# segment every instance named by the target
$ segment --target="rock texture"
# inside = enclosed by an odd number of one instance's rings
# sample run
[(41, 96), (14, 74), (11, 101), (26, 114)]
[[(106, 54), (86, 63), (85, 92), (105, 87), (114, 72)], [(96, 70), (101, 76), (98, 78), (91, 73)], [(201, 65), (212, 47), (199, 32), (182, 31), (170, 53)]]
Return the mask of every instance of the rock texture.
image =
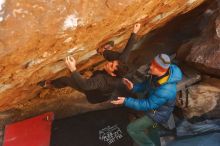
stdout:
[[(190, 118), (191, 118), (194, 116), (200, 116), (211, 111), (214, 112), (215, 112), (215, 116), (213, 115), (211, 116), (215, 118), (219, 117), (219, 113), (220, 94), (220, 80), (215, 78), (212, 78), (208, 77), (198, 84), (188, 87), (188, 106), (185, 106), (187, 104), (185, 104), (186, 100), (182, 101), (185, 103), (181, 104), (177, 99), (177, 106), (181, 108), (182, 109), (185, 116), (185, 117)], [(184, 105), (184, 106), (180, 106), (183, 105)]]
[(191, 40), (183, 45), (178, 51), (178, 58), (183, 60), (188, 63), (192, 65), (196, 68), (205, 73), (206, 73), (220, 77), (220, 25), (220, 1), (213, 1), (213, 5), (208, 8), (203, 14), (201, 21), (201, 22), (198, 26), (198, 27), (201, 31), (201, 35), (198, 37)]
[[(91, 75), (91, 71), (102, 68), (103, 62), (103, 57), (96, 54), (96, 48), (110, 40), (114, 40), (116, 45), (115, 49), (119, 50), (124, 47), (135, 23), (140, 22), (142, 25), (139, 35), (141, 36), (164, 25), (174, 18), (195, 8), (206, 0), (128, 0), (124, 1), (120, 0), (76, 0), (72, 1), (68, 0), (50, 0), (52, 1), (40, 0), (31, 1), (19, 0), (15, 1), (9, 0), (0, 0), (0, 125), (32, 116), (48, 111), (54, 111), (57, 118), (65, 117), (71, 115), (94, 110), (112, 107), (113, 105), (105, 103), (94, 105), (89, 104), (86, 100), (84, 94), (80, 93), (73, 89), (67, 88), (56, 90), (43, 90), (35, 84), (41, 80), (57, 78), (57, 77), (70, 74), (65, 67), (63, 59), (68, 55), (72, 55), (77, 59), (78, 65), (77, 69), (87, 77)], [(172, 35), (168, 36), (169, 31), (160, 31), (160, 37), (155, 36), (146, 43), (150, 46), (155, 49), (155, 44), (167, 51), (166, 48), (177, 48), (179, 44), (183, 42), (181, 38), (176, 34), (180, 29), (176, 29), (179, 25), (183, 26), (180, 18), (179, 23), (171, 25), (171, 31), (176, 25)], [(146, 58), (147, 53), (144, 52), (146, 44), (143, 44), (139, 52), (133, 52), (143, 56), (138, 58)], [(158, 50), (151, 50), (150, 52), (158, 53)], [(180, 42), (175, 42), (175, 38)], [(163, 45), (168, 43), (168, 47)], [(193, 17), (189, 21), (194, 20)], [(180, 33), (186, 35), (188, 33)]]
[(145, 34), (151, 30), (161, 26), (179, 14), (185, 13), (201, 4), (205, 0), (178, 0), (174, 1), (166, 0), (129, 0), (125, 1), (119, 0), (90, 0), (92, 1), (76, 0), (72, 1), (68, 0), (50, 0), (52, 1), (40, 0), (31, 1), (19, 0), (15, 1), (11, 0), (2, 0), (0, 4), (0, 93), (0, 110), (3, 111), (23, 102), (39, 97), (41, 89), (35, 85), (40, 80), (52, 78), (67, 74), (65, 70), (63, 59), (68, 55), (74, 55), (79, 65), (79, 69), (83, 70), (103, 59), (100, 56), (93, 59), (96, 54), (95, 49), (102, 44), (109, 40), (114, 40), (119, 48), (124, 45), (133, 27), (134, 23), (141, 22), (142, 24), (140, 35)]

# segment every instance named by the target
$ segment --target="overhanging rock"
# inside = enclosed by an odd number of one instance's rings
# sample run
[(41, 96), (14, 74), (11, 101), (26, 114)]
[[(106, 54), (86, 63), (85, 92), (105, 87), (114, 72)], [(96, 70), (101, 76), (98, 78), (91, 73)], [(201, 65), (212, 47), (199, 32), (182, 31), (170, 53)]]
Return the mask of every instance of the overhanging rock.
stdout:
[(139, 35), (145, 34), (150, 31), (161, 26), (179, 14), (185, 13), (201, 4), (205, 0), (125, 0), (127, 1), (120, 0), (102, 1), (104, 0), (72, 1), (61, 1), (57, 0), (49, 1), (30, 1), (20, 0), (16, 1), (8, 0), (0, 3), (0, 93), (0, 111), (6, 110), (19, 103), (30, 100), (39, 96), (41, 89), (35, 84), (44, 79), (54, 78), (65, 74), (63, 59), (68, 55), (74, 55), (77, 60), (79, 68), (84, 69), (103, 59), (100, 57), (95, 57), (96, 53), (95, 49), (102, 44), (109, 40), (114, 40), (119, 49), (126, 43), (135, 22), (139, 22), (143, 24)]

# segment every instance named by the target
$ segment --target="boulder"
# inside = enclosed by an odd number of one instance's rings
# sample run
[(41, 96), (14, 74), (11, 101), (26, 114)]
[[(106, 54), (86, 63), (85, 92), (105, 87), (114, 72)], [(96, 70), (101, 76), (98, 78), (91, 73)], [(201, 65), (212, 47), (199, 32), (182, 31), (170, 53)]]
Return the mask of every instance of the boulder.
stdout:
[(220, 80), (216, 78), (207, 77), (204, 79), (200, 83), (190, 86), (186, 89), (188, 91), (185, 93), (189, 94), (182, 100), (178, 100), (180, 99), (178, 95), (177, 98), (177, 106), (182, 109), (184, 116), (188, 118), (191, 118), (195, 116), (199, 116), (203, 115), (207, 113), (211, 114), (210, 112), (214, 113), (216, 114), (208, 117), (213, 117), (215, 118), (220, 117), (219, 111), (220, 97)]
[(188, 12), (203, 3), (206, 0), (125, 0), (127, 1), (119, 0), (89, 0), (85, 1), (75, 0), (74, 1), (68, 0), (33, 1), (19, 0), (15, 1), (11, 0), (2, 0), (0, 3), (0, 95), (0, 109), (2, 118), (9, 117), (10, 121), (20, 120), (27, 117), (42, 113), (49, 110), (55, 111), (58, 118), (97, 109), (112, 107), (112, 105), (101, 104), (95, 106), (87, 103), (84, 94), (78, 92), (72, 89), (44, 90), (36, 85), (39, 81), (47, 79), (53, 79), (65, 75), (70, 75), (65, 66), (63, 59), (69, 55), (73, 55), (76, 59), (78, 64), (77, 69), (83, 73), (85, 72), (90, 74), (91, 70), (102, 68), (103, 57), (96, 54), (96, 48), (111, 40), (115, 42), (117, 51), (124, 47), (135, 23), (141, 23), (142, 25), (139, 35), (141, 36), (151, 31), (164, 25), (175, 17)]
[(220, 77), (220, 24), (220, 2), (218, 1), (213, 1), (213, 4), (204, 12), (200, 23), (198, 27), (201, 31), (201, 35), (191, 40), (184, 44), (178, 49), (177, 53), (177, 57), (181, 60), (190, 64), (194, 67), (203, 72), (207, 74), (208, 74)]

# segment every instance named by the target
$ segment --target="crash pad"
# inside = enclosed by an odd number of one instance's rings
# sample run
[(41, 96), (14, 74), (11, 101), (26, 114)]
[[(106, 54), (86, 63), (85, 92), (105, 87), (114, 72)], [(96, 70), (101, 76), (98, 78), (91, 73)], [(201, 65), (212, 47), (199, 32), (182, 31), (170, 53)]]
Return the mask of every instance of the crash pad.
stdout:
[(50, 112), (43, 114), (32, 118), (21, 121), (7, 125), (6, 125), (5, 129), (4, 136), (3, 146), (49, 146), (50, 144), (51, 128), (52, 122), (54, 118), (54, 113)]
[(52, 129), (51, 146), (132, 146), (132, 141), (127, 133), (126, 128), (129, 122), (128, 116), (129, 112), (127, 108), (121, 107), (119, 108), (115, 108), (104, 110), (91, 112), (71, 117), (54, 121), (53, 124)]

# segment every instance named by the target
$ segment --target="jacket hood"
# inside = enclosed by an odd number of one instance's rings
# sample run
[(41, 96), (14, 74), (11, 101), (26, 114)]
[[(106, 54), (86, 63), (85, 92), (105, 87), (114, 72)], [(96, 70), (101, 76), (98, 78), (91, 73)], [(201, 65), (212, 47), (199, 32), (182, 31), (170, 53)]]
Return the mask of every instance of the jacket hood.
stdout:
[(170, 74), (169, 78), (167, 82), (169, 83), (180, 82), (178, 81), (182, 80), (182, 73), (179, 67), (173, 64), (171, 64), (170, 67)]

